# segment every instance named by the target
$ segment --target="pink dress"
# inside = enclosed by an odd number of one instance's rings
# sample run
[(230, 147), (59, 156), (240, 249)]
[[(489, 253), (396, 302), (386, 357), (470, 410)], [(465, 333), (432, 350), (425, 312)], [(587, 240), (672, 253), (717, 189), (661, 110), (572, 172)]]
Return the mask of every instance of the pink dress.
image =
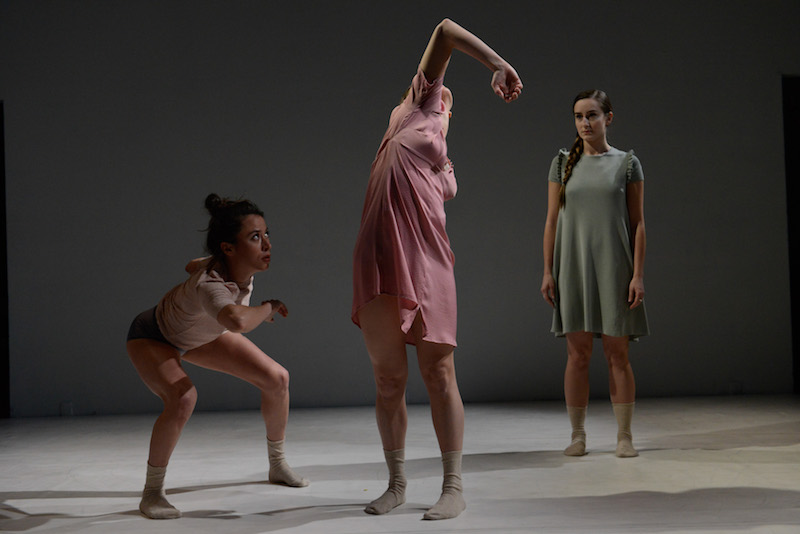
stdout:
[[(358, 325), (358, 311), (379, 294), (398, 296), (403, 331), (407, 334), (418, 313), (422, 316), (423, 340), (456, 346), (457, 313), (453, 255), (445, 227), (446, 220), (444, 202), (455, 196), (457, 187), (454, 173), (447, 156), (447, 147), (442, 128), (442, 115), (444, 108), (441, 98), (443, 79), (439, 78), (430, 83), (419, 69), (406, 99), (392, 111), (388, 127), (372, 165), (361, 222), (354, 253), (352, 321)], [(411, 337), (407, 336), (406, 341), (413, 344)]]

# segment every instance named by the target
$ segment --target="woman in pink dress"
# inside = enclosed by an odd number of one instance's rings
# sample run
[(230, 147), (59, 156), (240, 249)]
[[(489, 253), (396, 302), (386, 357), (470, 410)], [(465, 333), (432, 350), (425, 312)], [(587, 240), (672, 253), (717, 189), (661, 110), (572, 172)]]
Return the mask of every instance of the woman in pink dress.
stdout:
[(434, 426), (442, 455), (444, 478), (441, 497), (423, 519), (445, 519), (455, 517), (465, 509), (461, 480), (461, 455), (464, 427), (464, 411), (456, 381), (453, 352), (456, 345), (456, 297), (453, 256), (445, 228), (444, 202), (454, 197), (457, 188), (452, 165), (447, 156), (446, 138), (453, 101), (453, 95), (442, 83), (453, 49), (461, 50), (492, 70), (491, 88), (507, 103), (517, 99), (523, 86), (515, 70), (480, 39), (447, 18), (436, 26), (406, 96), (391, 114), (388, 127), (372, 165), (359, 232), (354, 251), (354, 293), (352, 319), (361, 329), (373, 368), (376, 385), (376, 417), (390, 477), (388, 490), (364, 509), (367, 513), (384, 514), (405, 502), (404, 450), (407, 421), (405, 394), (408, 372), (406, 344), (415, 345), (421, 374), (429, 395)]

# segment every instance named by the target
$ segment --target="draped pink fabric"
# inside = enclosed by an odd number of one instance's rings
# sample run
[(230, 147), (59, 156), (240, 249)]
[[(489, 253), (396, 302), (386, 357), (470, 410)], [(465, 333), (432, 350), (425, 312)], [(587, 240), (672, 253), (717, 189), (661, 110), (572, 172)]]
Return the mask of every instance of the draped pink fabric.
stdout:
[(447, 147), (442, 128), (442, 77), (428, 83), (422, 71), (418, 70), (406, 99), (392, 111), (388, 127), (371, 168), (360, 228), (354, 251), (352, 320), (358, 325), (358, 311), (379, 294), (398, 296), (403, 332), (408, 332), (417, 314), (421, 314), (425, 341), (456, 345), (457, 306), (454, 273), (454, 259), (445, 227), (446, 220), (444, 202), (455, 196), (457, 187), (454, 173), (447, 156)]

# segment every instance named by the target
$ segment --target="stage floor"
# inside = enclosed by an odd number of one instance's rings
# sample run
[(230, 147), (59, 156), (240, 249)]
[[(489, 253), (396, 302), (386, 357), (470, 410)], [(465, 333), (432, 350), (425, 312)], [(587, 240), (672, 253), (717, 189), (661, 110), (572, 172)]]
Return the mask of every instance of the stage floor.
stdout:
[(617, 427), (608, 400), (592, 400), (587, 415), (588, 455), (577, 459), (563, 456), (571, 432), (562, 402), (467, 405), (463, 469), (467, 510), (457, 519), (433, 522), (421, 520), (423, 512), (437, 500), (441, 483), (441, 464), (427, 406), (410, 406), (405, 468), (409, 479), (406, 504), (384, 516), (366, 515), (362, 507), (385, 490), (387, 477), (372, 408), (292, 409), (286, 447), (288, 459), (297, 472), (312, 480), (308, 488), (295, 489), (265, 483), (266, 451), (263, 423), (257, 411), (196, 413), (188, 424), (169, 466), (166, 483), (169, 500), (184, 513), (182, 519), (166, 521), (147, 520), (137, 510), (144, 479), (149, 435), (155, 415), (42, 418), (0, 420), (0, 531), (94, 533), (310, 533), (331, 534), (435, 532), (577, 534), (670, 533), (757, 533), (800, 533), (800, 396), (733, 396), (638, 400), (633, 424), (634, 442), (641, 456), (620, 460), (613, 455)]

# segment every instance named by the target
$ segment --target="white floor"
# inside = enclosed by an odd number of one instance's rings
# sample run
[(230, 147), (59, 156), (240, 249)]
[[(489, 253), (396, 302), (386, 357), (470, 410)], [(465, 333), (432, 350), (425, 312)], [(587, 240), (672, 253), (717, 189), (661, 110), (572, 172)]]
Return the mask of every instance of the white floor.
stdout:
[(385, 516), (370, 516), (362, 508), (385, 489), (386, 472), (371, 408), (292, 410), (287, 446), (288, 458), (297, 471), (313, 481), (309, 488), (295, 489), (265, 483), (266, 456), (263, 425), (257, 412), (195, 413), (173, 456), (167, 478), (168, 497), (185, 515), (179, 520), (155, 521), (142, 517), (137, 509), (143, 478), (152, 416), (84, 417), (0, 420), (0, 531), (18, 532), (121, 533), (414, 533), (418, 532), (579, 533), (737, 533), (800, 533), (800, 396), (639, 399), (633, 429), (640, 457), (622, 460), (613, 455), (616, 428), (608, 401), (592, 400), (587, 421), (590, 455), (570, 459), (561, 453), (570, 433), (562, 403), (552, 402), (507, 405), (467, 405), (467, 428), (463, 465), (467, 510), (457, 519), (435, 522), (421, 521), (422, 512), (437, 500), (441, 482), (441, 466), (427, 406), (411, 406), (407, 445), (408, 503)]

